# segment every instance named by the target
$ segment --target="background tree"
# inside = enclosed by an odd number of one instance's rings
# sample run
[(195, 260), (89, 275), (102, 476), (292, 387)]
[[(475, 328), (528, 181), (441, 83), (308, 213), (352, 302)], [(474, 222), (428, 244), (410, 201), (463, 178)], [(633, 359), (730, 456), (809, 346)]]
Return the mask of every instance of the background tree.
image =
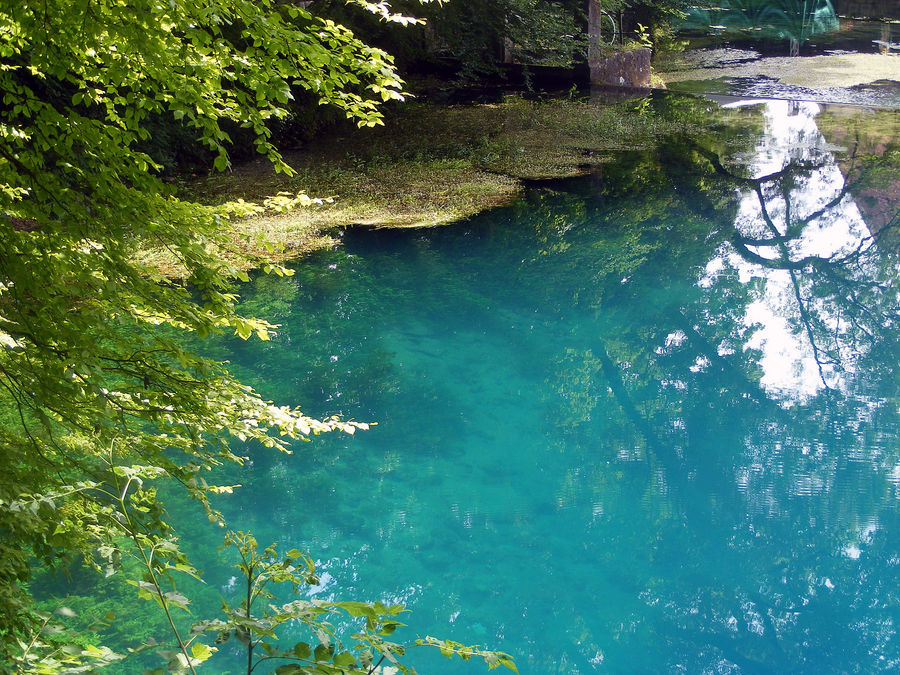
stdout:
[[(309, 418), (295, 408), (270, 403), (233, 377), (223, 365), (185, 350), (182, 335), (233, 332), (243, 338), (267, 339), (273, 325), (236, 314), (232, 284), (247, 264), (225, 227), (231, 217), (268, 208), (287, 208), (308, 198), (280, 196), (259, 206), (242, 203), (210, 207), (179, 200), (160, 178), (161, 165), (145, 151), (155, 119), (186, 129), (209, 149), (217, 170), (229, 167), (230, 128), (242, 128), (278, 171), (290, 172), (271, 140), (270, 122), (286, 117), (290, 101), (300, 94), (338, 109), (362, 126), (380, 123), (379, 103), (403, 97), (391, 56), (360, 41), (346, 28), (296, 5), (265, 0), (211, 0), (161, 3), (154, 0), (1, 1), (0, 9), (0, 359), (0, 661), (25, 669), (77, 668), (87, 659), (101, 665), (119, 658), (107, 650), (55, 638), (57, 619), (33, 609), (26, 587), (31, 563), (54, 567), (79, 558), (110, 576), (130, 569), (140, 594), (156, 601), (170, 618), (177, 648), (170, 655), (170, 670), (192, 670), (213, 651), (177, 630), (170, 611), (189, 601), (166, 583), (172, 572), (197, 573), (179, 550), (175, 530), (158, 497), (156, 484), (179, 485), (204, 506), (211, 522), (223, 525), (208, 496), (232, 487), (210, 485), (204, 477), (217, 464), (243, 461), (228, 448), (231, 437), (290, 453), (290, 441), (333, 429), (352, 433), (366, 424)], [(164, 278), (147, 260), (148, 251), (165, 252), (182, 272), (179, 280)], [(352, 2), (384, 20), (407, 23), (384, 3)], [(369, 672), (322, 652), (332, 672)]]
[(419, 13), (428, 21), (411, 30), (399, 29), (398, 22), (374, 22), (374, 17), (351, 11), (341, 0), (316, 0), (310, 4), (310, 10), (356, 28), (371, 40), (394, 55), (403, 68), (446, 75), (457, 82), (472, 83), (500, 75), (503, 61), (514, 61), (519, 64), (570, 67), (583, 60), (586, 42), (585, 29), (586, 3), (581, 0), (476, 0), (443, 4), (434, 3), (427, 7), (415, 8), (415, 0), (398, 1), (397, 6)]

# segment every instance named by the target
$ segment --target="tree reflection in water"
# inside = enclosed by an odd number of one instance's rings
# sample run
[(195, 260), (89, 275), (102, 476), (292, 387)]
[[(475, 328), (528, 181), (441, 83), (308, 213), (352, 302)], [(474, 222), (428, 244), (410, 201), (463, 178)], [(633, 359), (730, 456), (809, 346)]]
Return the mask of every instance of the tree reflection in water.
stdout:
[(731, 174), (716, 158), (708, 153), (717, 171), (745, 189), (731, 239), (732, 248), (709, 262), (702, 284), (714, 284), (714, 277), (728, 267), (744, 281), (763, 278), (766, 291), (746, 308), (745, 323), (760, 326), (745, 347), (762, 351), (759, 362), (764, 372), (761, 382), (767, 390), (790, 397), (809, 397), (823, 388), (841, 387), (845, 373), (857, 371), (857, 362), (878, 334), (895, 323), (897, 316), (897, 294), (890, 286), (897, 270), (888, 265), (851, 196), (850, 187), (814, 123), (819, 105), (779, 101), (766, 103), (767, 130), (765, 147), (760, 148), (748, 169), (752, 177), (742, 178)]
[[(610, 325), (599, 345), (597, 374), (644, 442), (632, 459), (649, 467), (650, 487), (677, 515), (660, 510), (668, 534), (645, 545), (680, 571), (660, 570), (659, 586), (649, 585), (643, 596), (649, 608), (661, 608), (658, 632), (666, 637), (680, 668), (751, 672), (842, 671), (847, 663), (859, 664), (860, 672), (889, 671), (900, 666), (895, 645), (896, 577), (899, 550), (897, 501), (900, 472), (897, 375), (898, 313), (897, 257), (886, 241), (897, 216), (876, 233), (870, 232), (851, 195), (869, 177), (864, 173), (847, 183), (815, 122), (818, 105), (769, 102), (765, 104), (767, 130), (751, 161), (727, 168), (715, 153), (689, 143), (716, 170), (718, 189), (738, 190), (737, 208), (730, 211), (714, 256), (706, 262), (694, 289), (673, 306), (659, 305), (650, 310), (655, 323), (672, 322), (670, 331), (650, 356), (624, 356), (621, 335), (652, 332)], [(710, 176), (695, 166), (694, 189), (710, 191)], [(725, 296), (741, 310), (719, 312)], [(683, 534), (672, 530), (673, 519), (688, 524)], [(718, 444), (718, 456), (702, 448)]]

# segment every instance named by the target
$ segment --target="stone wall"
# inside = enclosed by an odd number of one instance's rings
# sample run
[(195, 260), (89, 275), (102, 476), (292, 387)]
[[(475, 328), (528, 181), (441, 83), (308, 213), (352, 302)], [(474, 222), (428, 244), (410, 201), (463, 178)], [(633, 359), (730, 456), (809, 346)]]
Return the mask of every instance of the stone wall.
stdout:
[(612, 53), (604, 58), (596, 58), (589, 61), (591, 84), (646, 88), (650, 88), (650, 73), (651, 49), (637, 49), (628, 51)]
[(900, 19), (900, 2), (897, 0), (832, 0), (832, 4), (835, 10), (838, 15), (856, 18), (862, 18), (883, 19), (887, 18), (894, 19)]
[[(590, 73), (590, 83), (597, 85), (610, 85), (620, 87), (629, 87), (650, 88), (650, 62), (651, 52), (648, 48), (622, 52), (613, 51), (619, 44), (619, 40), (611, 35), (610, 18), (603, 13), (602, 0), (588, 0), (588, 62)], [(601, 30), (605, 31), (606, 35), (601, 35)]]

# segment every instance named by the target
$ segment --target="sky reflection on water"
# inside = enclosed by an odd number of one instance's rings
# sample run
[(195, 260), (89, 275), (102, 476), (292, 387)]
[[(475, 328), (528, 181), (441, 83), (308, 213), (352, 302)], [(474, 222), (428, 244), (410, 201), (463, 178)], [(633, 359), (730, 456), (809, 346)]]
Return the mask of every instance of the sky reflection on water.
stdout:
[[(845, 179), (814, 119), (822, 107), (818, 104), (781, 101), (744, 101), (727, 107), (762, 106), (765, 112), (765, 132), (748, 167), (751, 177), (758, 178), (778, 173), (794, 162), (814, 163), (816, 167), (802, 184), (787, 190), (777, 190), (773, 180), (761, 196), (752, 191), (743, 194), (734, 226), (743, 236), (767, 239), (785, 234), (793, 223), (823, 210), (820, 216), (804, 226), (786, 245), (791, 260), (813, 257), (829, 260), (865, 252), (874, 240), (857, 206), (849, 195), (827, 208), (830, 202), (844, 194)], [(743, 348), (761, 350), (762, 385), (788, 402), (807, 399), (826, 387), (841, 388), (845, 375), (854, 373), (857, 355), (852, 348), (837, 346), (841, 354), (836, 363), (824, 362), (818, 357), (811, 334), (794, 331), (787, 318), (796, 313), (791, 308), (801, 303), (793, 287), (791, 271), (783, 269), (769, 269), (746, 260), (727, 246), (722, 254), (709, 262), (700, 284), (713, 285), (715, 274), (728, 267), (736, 271), (742, 284), (759, 277), (765, 280), (765, 293), (747, 306), (744, 321), (748, 327), (757, 327)], [(845, 327), (820, 301), (814, 309), (837, 337)], [(779, 243), (762, 243), (749, 248), (756, 254), (770, 260), (779, 260)]]

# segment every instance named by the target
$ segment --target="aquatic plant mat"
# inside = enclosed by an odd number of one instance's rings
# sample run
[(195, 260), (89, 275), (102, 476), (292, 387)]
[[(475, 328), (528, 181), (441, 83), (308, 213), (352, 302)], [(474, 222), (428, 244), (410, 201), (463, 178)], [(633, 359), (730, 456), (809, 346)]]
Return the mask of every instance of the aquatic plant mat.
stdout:
[[(656, 105), (648, 96), (612, 105), (596, 101), (571, 99), (530, 101), (514, 96), (495, 104), (440, 106), (419, 103), (405, 104), (389, 112), (384, 127), (356, 130), (319, 139), (286, 157), (297, 172), (292, 178), (277, 174), (261, 159), (183, 186), (188, 197), (211, 204), (235, 199), (260, 200), (280, 192), (303, 193), (332, 201), (275, 215), (247, 219), (237, 223), (236, 243), (271, 258), (289, 259), (335, 242), (330, 234), (337, 227), (359, 224), (380, 227), (421, 227), (447, 224), (513, 200), (521, 193), (523, 181), (577, 176), (591, 172), (623, 150), (647, 148), (662, 134), (699, 132), (705, 124), (696, 116), (681, 114), (687, 108), (706, 109), (706, 103), (695, 101), (676, 107)], [(254, 249), (259, 234), (284, 246), (278, 255)]]

